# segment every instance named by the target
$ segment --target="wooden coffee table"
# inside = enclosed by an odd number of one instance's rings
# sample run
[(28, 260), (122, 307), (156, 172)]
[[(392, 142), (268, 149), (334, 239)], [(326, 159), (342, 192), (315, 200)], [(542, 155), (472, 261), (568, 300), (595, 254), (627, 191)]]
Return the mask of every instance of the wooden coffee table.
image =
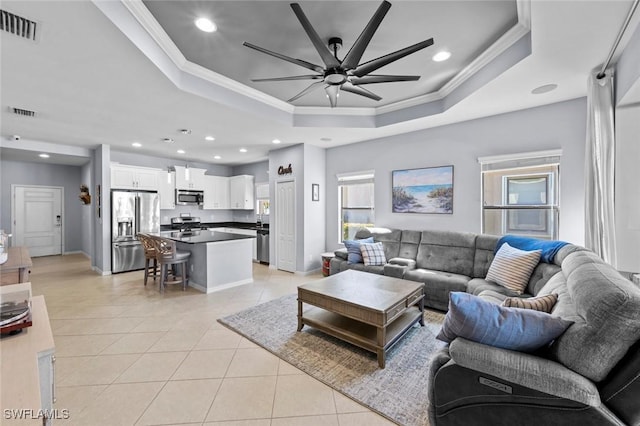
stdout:
[[(423, 283), (388, 277), (370, 273), (352, 270), (348, 270), (298, 287), (298, 332), (306, 325), (322, 331), (327, 334), (377, 354), (379, 368), (385, 368), (385, 352), (394, 345), (417, 322), (424, 326), (423, 314), (424, 304)], [(303, 302), (316, 307), (303, 312)]]

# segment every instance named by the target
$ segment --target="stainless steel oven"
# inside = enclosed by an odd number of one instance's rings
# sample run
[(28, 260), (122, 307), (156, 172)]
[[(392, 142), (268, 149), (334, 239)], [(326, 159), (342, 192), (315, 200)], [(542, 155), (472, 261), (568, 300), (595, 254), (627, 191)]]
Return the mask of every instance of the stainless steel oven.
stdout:
[(176, 201), (175, 199), (177, 205), (203, 205), (203, 191), (192, 190), (188, 190), (176, 189)]

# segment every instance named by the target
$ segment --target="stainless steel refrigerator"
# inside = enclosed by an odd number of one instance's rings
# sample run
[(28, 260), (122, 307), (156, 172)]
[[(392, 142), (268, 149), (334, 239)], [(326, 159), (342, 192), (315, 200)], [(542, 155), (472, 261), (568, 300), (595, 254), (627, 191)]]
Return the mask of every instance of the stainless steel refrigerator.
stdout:
[(160, 231), (160, 211), (159, 198), (157, 192), (136, 192), (113, 190), (111, 194), (112, 248), (112, 273), (122, 272), (143, 269), (145, 259), (143, 247), (136, 237), (137, 233), (156, 233)]

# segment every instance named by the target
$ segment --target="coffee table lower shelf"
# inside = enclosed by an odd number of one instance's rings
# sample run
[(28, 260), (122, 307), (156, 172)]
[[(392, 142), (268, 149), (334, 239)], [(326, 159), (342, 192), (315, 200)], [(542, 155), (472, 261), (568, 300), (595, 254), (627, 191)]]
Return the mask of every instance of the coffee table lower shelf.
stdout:
[(312, 327), (332, 336), (377, 354), (378, 362), (381, 368), (385, 368), (385, 353), (415, 324), (419, 322), (423, 314), (416, 305), (409, 308), (384, 329), (368, 324), (316, 307), (306, 310), (301, 318), (301, 323)]

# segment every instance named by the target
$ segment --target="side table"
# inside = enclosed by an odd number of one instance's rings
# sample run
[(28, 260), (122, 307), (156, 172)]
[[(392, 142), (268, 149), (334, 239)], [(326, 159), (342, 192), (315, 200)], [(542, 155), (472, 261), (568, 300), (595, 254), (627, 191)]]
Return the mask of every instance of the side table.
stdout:
[(322, 273), (324, 277), (328, 277), (330, 274), (330, 263), (331, 259), (335, 257), (335, 254), (332, 252), (321, 253), (322, 259)]

